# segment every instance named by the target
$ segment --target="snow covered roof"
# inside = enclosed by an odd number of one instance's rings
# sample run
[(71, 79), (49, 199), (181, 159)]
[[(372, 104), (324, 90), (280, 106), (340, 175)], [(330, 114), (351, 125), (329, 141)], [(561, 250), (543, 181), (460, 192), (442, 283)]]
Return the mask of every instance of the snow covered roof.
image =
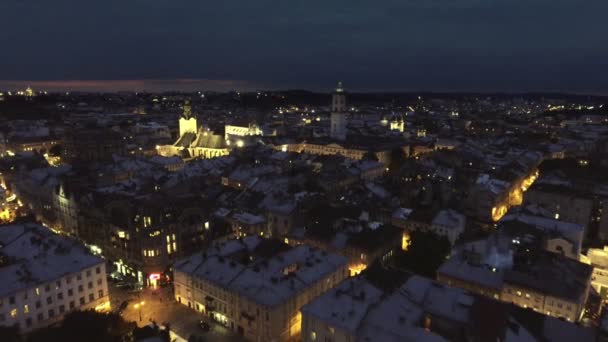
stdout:
[(257, 248), (258, 244), (266, 240), (252, 236), (242, 240), (231, 240), (216, 246), (207, 251), (207, 255), (196, 254), (175, 264), (176, 269), (192, 276), (212, 282), (226, 289), (237, 293), (261, 305), (271, 307), (284, 303), (301, 291), (322, 279), (328, 275), (347, 265), (347, 258), (336, 254), (329, 254), (321, 250), (303, 245), (288, 249), (270, 257), (256, 256), (253, 261), (247, 264), (231, 259), (229, 255), (243, 251), (251, 252)]
[(8, 257), (10, 261), (5, 265), (0, 266), (0, 298), (4, 296), (45, 283), (53, 281), (67, 274), (73, 273), (103, 263), (103, 259), (91, 254), (85, 246), (73, 239), (55, 234), (48, 229), (36, 224), (25, 224), (21, 225), (12, 225), (0, 227), (0, 253)]

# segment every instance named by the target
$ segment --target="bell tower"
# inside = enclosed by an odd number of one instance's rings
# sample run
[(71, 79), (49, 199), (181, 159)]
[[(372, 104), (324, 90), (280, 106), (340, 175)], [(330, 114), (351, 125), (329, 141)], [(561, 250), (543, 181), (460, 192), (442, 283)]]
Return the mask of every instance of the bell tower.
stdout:
[(187, 133), (197, 133), (197, 122), (196, 118), (192, 115), (192, 111), (190, 101), (186, 100), (183, 106), (183, 112), (179, 120), (179, 129), (180, 137)]
[(338, 140), (346, 140), (346, 98), (342, 84), (342, 82), (339, 82), (337, 87), (334, 92), (332, 96), (331, 117), (331, 121), (330, 134), (331, 138)]

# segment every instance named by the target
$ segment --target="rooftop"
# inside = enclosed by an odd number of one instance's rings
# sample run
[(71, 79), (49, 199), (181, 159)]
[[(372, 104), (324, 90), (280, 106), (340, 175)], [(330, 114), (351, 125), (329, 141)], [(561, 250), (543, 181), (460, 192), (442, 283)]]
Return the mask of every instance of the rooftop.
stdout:
[(203, 254), (197, 254), (177, 262), (174, 267), (180, 271), (211, 282), (229, 290), (240, 294), (261, 305), (272, 307), (286, 301), (297, 293), (347, 264), (347, 259), (341, 256), (327, 253), (318, 249), (302, 245), (292, 248), (282, 244), (283, 248), (276, 246), (275, 253), (262, 253), (261, 249), (256, 251), (259, 244), (263, 244), (269, 241), (255, 236), (251, 236), (244, 239), (230, 240), (220, 245), (216, 245)]
[(2, 257), (0, 265), (0, 298), (12, 293), (57, 279), (67, 274), (82, 270), (104, 262), (101, 258), (92, 255), (85, 246), (73, 239), (55, 234), (48, 229), (36, 224), (0, 226), (0, 256)]

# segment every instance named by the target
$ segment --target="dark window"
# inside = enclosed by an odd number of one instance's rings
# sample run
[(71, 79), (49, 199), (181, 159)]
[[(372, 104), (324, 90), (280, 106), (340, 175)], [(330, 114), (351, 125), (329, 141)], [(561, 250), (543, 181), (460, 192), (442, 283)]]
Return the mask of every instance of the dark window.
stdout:
[(80, 281), (82, 279), (81, 274), (78, 274), (77, 276), (77, 280)]
[(32, 319), (31, 318), (27, 318), (26, 321), (26, 325), (27, 327), (31, 327), (32, 323)]
[(83, 287), (84, 286), (80, 285), (78, 287), (78, 292), (83, 292)]
[(48, 316), (50, 317), (54, 317), (54, 313), (55, 315), (54, 309), (50, 309), (49, 311), (48, 309)]
[(50, 285), (48, 284), (46, 285), (45, 286), (45, 291), (48, 292), (50, 291)]
[(38, 321), (43, 321), (44, 317), (43, 313), (39, 313), (37, 316)]
[(73, 296), (73, 289), (68, 289), (68, 296)]
[(99, 266), (97, 267), (96, 268), (96, 274), (100, 274), (101, 271)]
[(69, 275), (66, 279), (66, 283), (69, 284), (71, 283), (72, 279), (71, 275), (70, 277)]
[(64, 305), (60, 305), (59, 310), (60, 313), (64, 313), (65, 311), (65, 307)]
[(85, 298), (84, 297), (80, 297), (80, 304), (83, 305), (85, 304)]
[(92, 289), (93, 287), (93, 283), (92, 282), (88, 282), (88, 289)]
[(74, 301), (70, 301), (69, 306), (70, 309), (73, 309), (75, 307), (75, 303)]
[(0, 322), (6, 321), (5, 320), (5, 315), (4, 314), (0, 314)]
[(89, 277), (91, 276), (91, 270), (87, 270), (86, 272), (86, 276)]
[(99, 290), (98, 293), (98, 298), (102, 298), (103, 296), (103, 290)]
[(57, 296), (58, 300), (62, 300), (63, 298), (63, 293), (61, 292), (57, 294)]
[(36, 308), (40, 308), (41, 306), (41, 302), (40, 301), (36, 301), (35, 306)]
[(99, 285), (102, 285), (102, 280), (100, 277), (97, 281), (98, 286)]
[(61, 281), (57, 281), (56, 284), (57, 289), (61, 287)]
[(51, 304), (53, 301), (52, 302), (52, 297), (48, 296), (50, 297), (47, 297), (46, 302), (47, 300), (47, 304)]
[(92, 293), (90, 294), (89, 295), (89, 301), (94, 301), (94, 294)]
[(15, 304), (15, 297), (13, 296), (9, 298), (9, 304)]

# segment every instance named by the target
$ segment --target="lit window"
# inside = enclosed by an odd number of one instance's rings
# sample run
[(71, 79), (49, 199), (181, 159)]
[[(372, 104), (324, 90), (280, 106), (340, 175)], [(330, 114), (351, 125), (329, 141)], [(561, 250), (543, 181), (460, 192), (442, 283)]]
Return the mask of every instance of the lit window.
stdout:
[(522, 292), (520, 291), (518, 291), (516, 292), (517, 296), (521, 296), (522, 294)]
[(29, 307), (26, 303), (26, 305), (24, 305), (24, 313), (27, 313), (25, 314), (29, 313)]
[(311, 331), (310, 336), (310, 340), (312, 341), (316, 341), (316, 339), (317, 335), (315, 331)]
[(176, 242), (173, 242), (173, 251), (174, 253), (177, 249), (176, 246)]
[(10, 314), (12, 318), (16, 318), (17, 314), (17, 309), (15, 308), (16, 309), (12, 309), (10, 313)]

